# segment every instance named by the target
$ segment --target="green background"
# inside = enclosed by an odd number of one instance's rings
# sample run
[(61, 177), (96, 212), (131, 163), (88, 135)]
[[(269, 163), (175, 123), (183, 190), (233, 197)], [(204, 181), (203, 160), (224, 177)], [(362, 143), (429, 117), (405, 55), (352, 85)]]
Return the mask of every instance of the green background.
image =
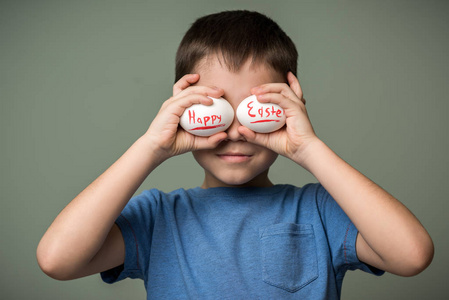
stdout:
[[(2, 0), (0, 4), (0, 173), (1, 206), (0, 211), (1, 299), (145, 299), (145, 291), (141, 280), (126, 280), (114, 285), (103, 284), (98, 275), (66, 283), (50, 279), (40, 271), (35, 258), (35, 249), (41, 237), (59, 211), (85, 187), (119, 157), (147, 128), (161, 105), (170, 95), (173, 82), (175, 51), (186, 29), (197, 18), (205, 14), (231, 9), (257, 10), (275, 19), (296, 43), (299, 53), (299, 78), (303, 88), (310, 117), (317, 133), (335, 152), (397, 197), (416, 214), (435, 240), (436, 252), (433, 264), (422, 274), (409, 279), (387, 274), (379, 278), (357, 271), (348, 273), (343, 286), (343, 299), (444, 299), (449, 292), (447, 274), (448, 260), (448, 158), (449, 14), (448, 1), (199, 1), (38, 1)], [(189, 153), (167, 161), (152, 174), (140, 189), (154, 187), (167, 191), (180, 187), (188, 188), (202, 184), (202, 172)], [(270, 171), (273, 182), (301, 185), (315, 180), (309, 173), (281, 157)]]

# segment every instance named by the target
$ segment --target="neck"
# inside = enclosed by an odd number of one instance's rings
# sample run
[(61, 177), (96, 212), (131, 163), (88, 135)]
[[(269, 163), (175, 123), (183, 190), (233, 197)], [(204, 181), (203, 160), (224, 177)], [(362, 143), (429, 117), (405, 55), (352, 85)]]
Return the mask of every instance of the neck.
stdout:
[(204, 189), (218, 187), (269, 187), (273, 186), (273, 184), (268, 177), (268, 170), (265, 171), (254, 178), (246, 182), (242, 183), (227, 183), (222, 181), (217, 178), (214, 177), (209, 174), (206, 174), (205, 178), (201, 187), (202, 188)]

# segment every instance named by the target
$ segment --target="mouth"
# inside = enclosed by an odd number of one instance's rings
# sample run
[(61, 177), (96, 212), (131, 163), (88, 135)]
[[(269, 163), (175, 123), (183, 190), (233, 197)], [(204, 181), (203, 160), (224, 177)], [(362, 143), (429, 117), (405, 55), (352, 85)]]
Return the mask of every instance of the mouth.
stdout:
[(251, 159), (252, 155), (249, 155), (241, 153), (224, 153), (222, 154), (217, 154), (218, 157), (224, 161), (232, 163), (240, 163), (245, 162)]

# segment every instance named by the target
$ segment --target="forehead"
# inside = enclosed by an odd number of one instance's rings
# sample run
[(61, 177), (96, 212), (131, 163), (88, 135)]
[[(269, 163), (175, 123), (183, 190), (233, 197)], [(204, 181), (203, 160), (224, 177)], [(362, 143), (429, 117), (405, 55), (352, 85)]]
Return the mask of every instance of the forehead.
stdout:
[(210, 56), (202, 59), (197, 65), (194, 70), (194, 73), (200, 74), (200, 79), (197, 84), (200, 85), (214, 85), (224, 89), (239, 86), (249, 89), (256, 86), (267, 83), (286, 82), (286, 77), (265, 64), (261, 63), (253, 63), (250, 57), (237, 71), (231, 71), (228, 66), (224, 63), (222, 59), (218, 59), (217, 56)]

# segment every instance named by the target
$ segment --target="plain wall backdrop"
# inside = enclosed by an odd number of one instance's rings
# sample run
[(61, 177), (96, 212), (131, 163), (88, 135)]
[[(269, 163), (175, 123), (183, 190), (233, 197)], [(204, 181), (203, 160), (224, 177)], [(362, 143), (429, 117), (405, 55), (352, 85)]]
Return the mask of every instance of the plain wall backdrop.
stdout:
[[(299, 52), (298, 72), (312, 123), (317, 133), (336, 153), (398, 198), (416, 214), (433, 238), (436, 249), (434, 261), (428, 269), (416, 277), (404, 278), (388, 274), (378, 278), (359, 271), (347, 273), (343, 286), (342, 299), (446, 299), (448, 292), (448, 195), (449, 161), (448, 157), (449, 27), (449, 1), (424, 0), (414, 1), (272, 1), (169, 1), (100, 1), (2, 0), (0, 4), (0, 189), (1, 193), (0, 222), (1, 299), (145, 299), (143, 281), (130, 279), (108, 286), (97, 275), (65, 283), (50, 279), (40, 271), (35, 258), (36, 247), (43, 233), (63, 207), (119, 157), (148, 127), (163, 102), (170, 97), (174, 76), (174, 59), (177, 46), (188, 27), (198, 17), (223, 10), (246, 9), (265, 13), (279, 23), (296, 44)], [(201, 184), (203, 174), (189, 153), (167, 161), (152, 173), (139, 190), (155, 187), (168, 191), (179, 187), (190, 188)], [(301, 186), (316, 179), (286, 158), (279, 158), (271, 170), (271, 179), (276, 183), (289, 183)]]

